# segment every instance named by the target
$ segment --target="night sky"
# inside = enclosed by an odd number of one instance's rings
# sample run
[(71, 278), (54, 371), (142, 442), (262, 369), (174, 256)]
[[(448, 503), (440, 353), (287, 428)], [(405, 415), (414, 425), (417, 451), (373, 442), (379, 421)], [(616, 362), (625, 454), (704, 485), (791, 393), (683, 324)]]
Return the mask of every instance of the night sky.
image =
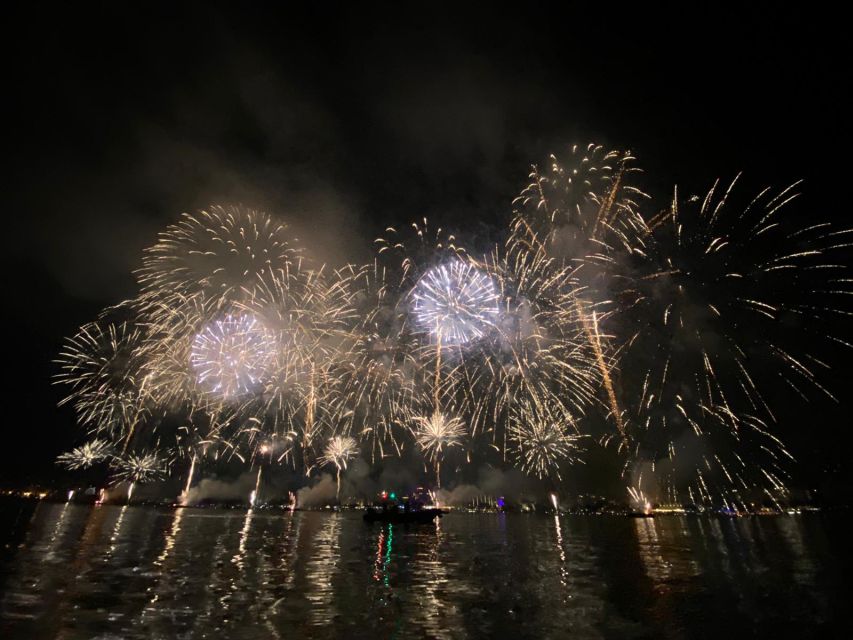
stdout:
[[(0, 446), (0, 483), (55, 480), (54, 456), (79, 440), (71, 410), (55, 408), (61, 391), (49, 385), (60, 341), (104, 307), (136, 293), (132, 271), (157, 232), (181, 213), (216, 203), (239, 203), (269, 211), (291, 222), (304, 240), (331, 264), (364, 259), (383, 228), (426, 217), (479, 241), (496, 238), (511, 212), (511, 200), (525, 184), (529, 166), (576, 143), (594, 142), (633, 150), (647, 174), (643, 186), (663, 203), (676, 183), (686, 192), (704, 192), (716, 177), (729, 178), (743, 169), (748, 190), (806, 179), (798, 216), (849, 222), (847, 148), (849, 76), (846, 25), (837, 17), (772, 6), (723, 10), (711, 5), (686, 15), (679, 5), (649, 13), (644, 9), (555, 9), (563, 4), (524, 3), (501, 16), (491, 7), (461, 9), (456, 5), (377, 3), (312, 10), (272, 4), (75, 3), (58, 8), (40, 4), (6, 23), (3, 102), (13, 110), (5, 119), (5, 359), (4, 446)], [(841, 363), (826, 383), (844, 399), (839, 407), (823, 402), (792, 409), (782, 427), (801, 464), (794, 483), (838, 489), (850, 481), (843, 439), (849, 426), (851, 372)]]

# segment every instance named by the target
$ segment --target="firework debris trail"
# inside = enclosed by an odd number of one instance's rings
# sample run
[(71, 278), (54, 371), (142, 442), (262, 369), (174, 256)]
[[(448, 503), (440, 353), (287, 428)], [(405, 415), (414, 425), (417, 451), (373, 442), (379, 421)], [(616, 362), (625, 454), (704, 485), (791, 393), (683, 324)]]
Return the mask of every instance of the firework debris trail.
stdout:
[[(632, 500), (646, 504), (654, 493), (675, 500), (743, 506), (758, 493), (776, 502), (783, 494), (790, 455), (775, 432), (776, 414), (767, 400), (784, 387), (807, 399), (813, 391), (833, 397), (823, 382), (832, 352), (851, 343), (823, 327), (845, 327), (851, 314), (848, 255), (853, 231), (824, 223), (802, 223), (789, 213), (799, 185), (766, 190), (738, 205), (737, 177), (723, 190), (716, 182), (705, 196), (682, 198), (674, 188), (671, 202), (649, 214), (651, 198), (635, 185), (640, 173), (631, 154), (593, 145), (572, 148), (566, 163), (552, 156), (546, 168), (533, 167), (528, 185), (515, 200), (508, 233), (486, 256), (471, 256), (453, 236), (422, 221), (378, 239), (373, 263), (331, 271), (315, 263), (287, 226), (264, 213), (240, 207), (219, 207), (180, 216), (143, 255), (137, 297), (109, 308), (66, 341), (58, 357), (58, 377), (90, 440), (57, 460), (72, 471), (107, 462), (116, 480), (135, 485), (162, 479), (176, 465), (188, 470), (184, 497), (205, 465), (224, 461), (291, 465), (309, 475), (319, 466), (335, 467), (340, 500), (342, 471), (362, 452), (374, 461), (416, 450), (433, 469), (439, 487), (444, 458), (454, 449), (496, 464), (515, 464), (527, 474), (557, 481), (569, 465), (583, 460), (582, 440), (617, 446)], [(252, 501), (257, 500), (263, 466), (259, 464)]]

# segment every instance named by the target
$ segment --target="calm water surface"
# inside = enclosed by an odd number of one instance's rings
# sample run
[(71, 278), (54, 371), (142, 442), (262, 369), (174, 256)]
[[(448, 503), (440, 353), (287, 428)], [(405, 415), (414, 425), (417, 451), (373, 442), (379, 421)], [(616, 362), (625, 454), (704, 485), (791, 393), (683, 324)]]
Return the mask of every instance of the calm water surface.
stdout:
[(595, 516), (496, 515), (448, 514), (435, 526), (366, 525), (357, 513), (184, 510), (40, 503), (36, 506), (5, 508), (0, 535), (0, 638), (462, 638), (599, 638), (852, 637), (846, 557), (838, 554), (850, 544), (840, 524), (823, 515), (728, 519), (671, 516), (648, 519)]

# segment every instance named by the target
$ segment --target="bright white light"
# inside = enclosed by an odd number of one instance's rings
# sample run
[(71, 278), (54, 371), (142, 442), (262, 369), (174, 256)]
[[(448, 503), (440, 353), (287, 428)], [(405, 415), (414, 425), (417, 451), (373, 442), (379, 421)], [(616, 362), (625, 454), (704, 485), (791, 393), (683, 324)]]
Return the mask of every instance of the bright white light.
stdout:
[(210, 323), (196, 336), (193, 342), (190, 359), (200, 385), (207, 391), (228, 399), (242, 396), (258, 388), (268, 376), (274, 363), (275, 345), (272, 333), (250, 314), (228, 316)]
[(443, 343), (452, 344), (464, 344), (482, 337), (496, 324), (499, 312), (499, 294), (492, 278), (471, 264), (460, 259), (454, 259), (449, 262), (429, 269), (416, 284), (412, 292), (414, 317), (421, 327)]

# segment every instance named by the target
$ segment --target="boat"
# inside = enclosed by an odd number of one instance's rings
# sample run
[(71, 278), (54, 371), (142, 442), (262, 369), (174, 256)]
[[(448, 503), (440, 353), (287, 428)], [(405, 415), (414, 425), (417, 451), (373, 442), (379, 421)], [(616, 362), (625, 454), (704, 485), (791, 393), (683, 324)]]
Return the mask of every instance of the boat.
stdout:
[(427, 508), (412, 510), (404, 510), (396, 507), (388, 508), (380, 508), (368, 507), (363, 516), (364, 521), (369, 523), (376, 522), (399, 524), (429, 524), (437, 517), (441, 517), (445, 511), (438, 508)]

